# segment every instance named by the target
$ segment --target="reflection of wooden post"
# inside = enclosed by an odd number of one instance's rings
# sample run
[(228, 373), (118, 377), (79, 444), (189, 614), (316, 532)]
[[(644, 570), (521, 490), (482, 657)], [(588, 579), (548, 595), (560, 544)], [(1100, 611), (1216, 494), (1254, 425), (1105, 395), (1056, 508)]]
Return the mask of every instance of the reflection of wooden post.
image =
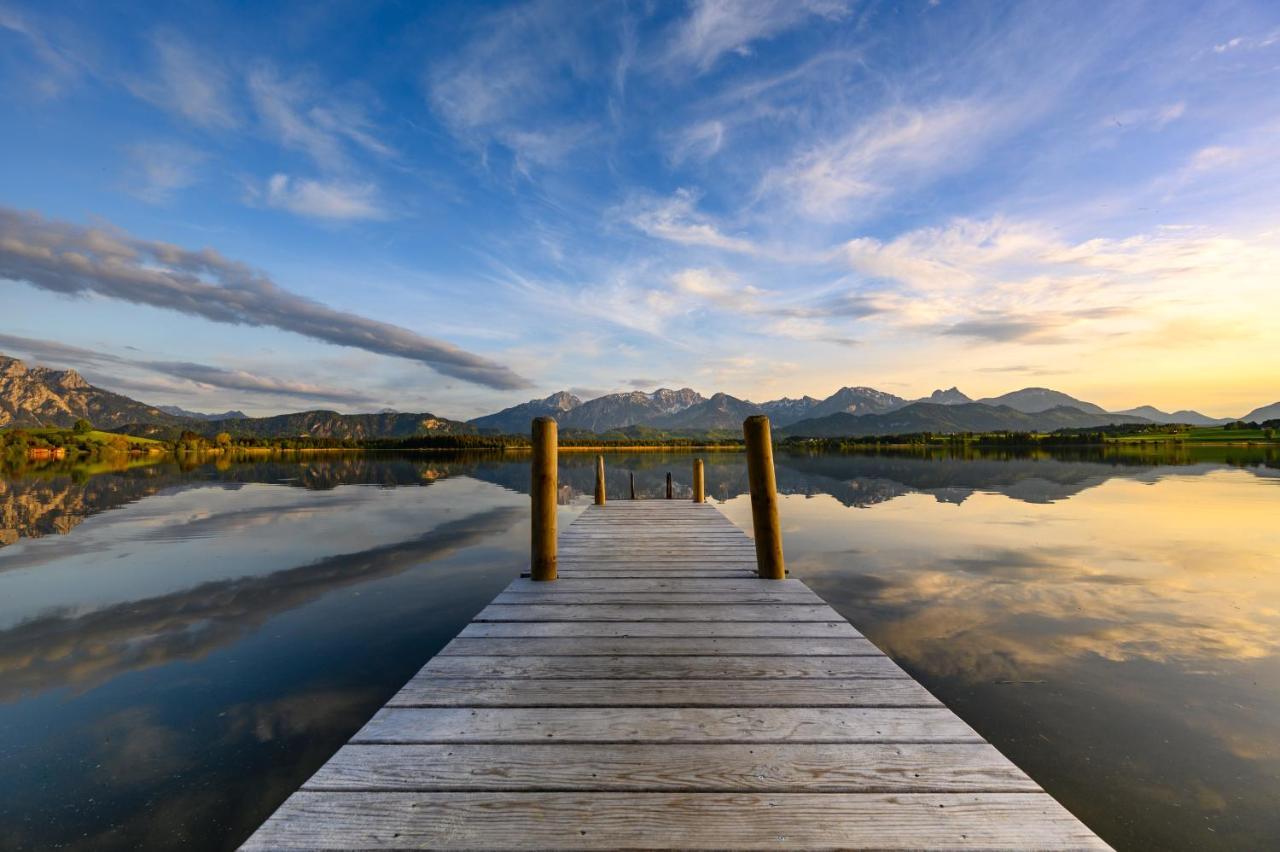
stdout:
[(669, 471), (666, 475), (666, 499), (673, 499), (673, 489), (672, 476)]
[(636, 497), (634, 479), (634, 472), (630, 472), (630, 499), (635, 501)]
[(533, 451), (531, 484), (532, 520), (531, 555), (531, 578), (536, 581), (551, 581), (557, 579), (557, 471), (558, 441), (556, 420), (549, 417), (538, 417), (532, 423), (532, 447)]
[(693, 463), (693, 502), (698, 503), (705, 503), (704, 467), (704, 464), (702, 459), (695, 459)]
[(596, 469), (595, 500), (595, 505), (604, 505), (606, 501), (605, 468), (603, 455), (598, 455)]
[(785, 572), (777, 500), (770, 425), (767, 416), (756, 415), (745, 419), (743, 426), (746, 445), (751, 506), (759, 577), (767, 579), (785, 579)]

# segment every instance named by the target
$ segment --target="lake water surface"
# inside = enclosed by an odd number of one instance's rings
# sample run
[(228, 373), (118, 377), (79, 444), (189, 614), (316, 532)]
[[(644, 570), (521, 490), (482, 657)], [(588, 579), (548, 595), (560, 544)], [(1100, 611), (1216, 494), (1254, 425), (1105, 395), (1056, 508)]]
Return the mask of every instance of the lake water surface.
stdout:
[[(0, 848), (232, 849), (528, 563), (528, 463), (521, 457), (363, 454), (179, 465), (173, 461), (113, 471), (50, 469), (0, 476), (0, 585)], [(1259, 450), (1217, 449), (1177, 455), (970, 458), (916, 455), (778, 455), (777, 466), (788, 567), (1112, 845), (1120, 849), (1280, 849), (1280, 457)], [(611, 494), (622, 495), (633, 471), (641, 496), (658, 497), (667, 471), (687, 484), (690, 454), (645, 453), (608, 455)], [(708, 495), (745, 530), (750, 527), (744, 458), (735, 454), (706, 454)], [(562, 454), (562, 525), (591, 499), (593, 455)]]

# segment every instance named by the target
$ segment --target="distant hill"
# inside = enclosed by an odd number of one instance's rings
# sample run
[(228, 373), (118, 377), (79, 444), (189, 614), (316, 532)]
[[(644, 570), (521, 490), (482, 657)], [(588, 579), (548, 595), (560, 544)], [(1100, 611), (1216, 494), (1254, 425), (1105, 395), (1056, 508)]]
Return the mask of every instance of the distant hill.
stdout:
[(1249, 422), (1260, 422), (1280, 418), (1280, 401), (1269, 405), (1258, 408), (1245, 415), (1239, 419)]
[(857, 416), (843, 413), (798, 422), (779, 432), (784, 436), (807, 437), (848, 437), (910, 434), (928, 432), (941, 434), (965, 432), (1018, 431), (1051, 431), (1064, 428), (1087, 428), (1111, 424), (1148, 422), (1141, 418), (1082, 411), (1073, 407), (1061, 406), (1034, 413), (1021, 412), (1009, 406), (993, 406), (981, 403), (943, 404), (918, 402), (890, 412)]
[(234, 436), (266, 438), (310, 437), (359, 440), (377, 438), (394, 438), (428, 434), (475, 434), (478, 430), (471, 424), (438, 417), (429, 413), (396, 413), (345, 414), (324, 410), (314, 410), (261, 418), (242, 418), (203, 422), (198, 430), (204, 434), (214, 434), (224, 431)]
[(537, 399), (504, 409), (498, 412), (471, 419), (468, 423), (483, 432), (503, 434), (522, 434), (528, 432), (533, 419), (542, 416), (553, 416), (559, 421), (565, 414), (582, 405), (582, 399), (566, 391), (561, 391), (542, 399)]
[(240, 410), (231, 410), (220, 413), (204, 413), (191, 411), (172, 405), (159, 405), (155, 408), (177, 417), (208, 421), (217, 420), (240, 419), (249, 417)]
[(110, 429), (136, 422), (167, 424), (181, 423), (181, 419), (160, 409), (91, 385), (73, 370), (58, 371), (42, 367), (28, 367), (21, 361), (0, 354), (0, 428), (20, 426), (31, 427), (47, 426), (70, 427), (81, 417), (101, 428)]
[(1192, 410), (1183, 410), (1167, 413), (1149, 405), (1145, 405), (1116, 412), (1117, 414), (1140, 417), (1155, 423), (1168, 424), (1183, 424), (1201, 426), (1212, 426), (1232, 422), (1230, 418), (1213, 418)]
[(1030, 387), (998, 396), (980, 399), (976, 402), (995, 407), (1005, 406), (1024, 413), (1035, 413), (1061, 406), (1067, 406), (1081, 411), (1098, 414), (1106, 414), (1105, 409), (1098, 405), (1080, 400), (1058, 391), (1039, 387)]

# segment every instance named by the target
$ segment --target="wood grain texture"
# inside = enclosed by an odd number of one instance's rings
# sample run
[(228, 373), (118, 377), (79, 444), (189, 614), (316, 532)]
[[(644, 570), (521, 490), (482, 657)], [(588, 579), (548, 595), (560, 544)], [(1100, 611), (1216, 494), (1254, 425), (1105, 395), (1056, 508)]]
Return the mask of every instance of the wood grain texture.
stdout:
[(946, 708), (615, 708), (418, 708), (384, 707), (350, 740), (354, 743), (397, 742), (402, 743), (493, 742), (666, 742), (670, 743), (751, 742), (853, 743), (858, 742), (983, 742), (968, 726)]
[(797, 849), (1098, 850), (1107, 847), (1050, 797), (1042, 793), (852, 793), (830, 794), (796, 793), (447, 793), (302, 791), (294, 795), (244, 847), (249, 850), (298, 849)]
[(630, 592), (669, 593), (704, 593), (708, 591), (752, 593), (763, 589), (776, 593), (791, 592), (816, 599), (816, 595), (803, 583), (795, 579), (767, 582), (752, 578), (708, 584), (702, 580), (677, 579), (599, 580), (594, 581), (569, 579), (550, 588), (545, 584), (523, 579), (513, 580), (502, 593), (550, 595), (565, 593), (626, 593)]
[(730, 622), (567, 621), (563, 622), (472, 622), (460, 632), (459, 637), (586, 637), (617, 638), (637, 636), (664, 637), (728, 637), (757, 638), (774, 637), (857, 638), (862, 635), (846, 621), (788, 623)]
[(313, 790), (487, 791), (539, 789), (564, 791), (841, 792), (1036, 792), (1039, 788), (1002, 755), (986, 743), (806, 744), (537, 744), (527, 745), (459, 744), (433, 745), (352, 745), (338, 752), (303, 788)]
[(823, 605), (821, 599), (806, 589), (773, 591), (766, 587), (748, 592), (718, 591), (715, 585), (708, 584), (706, 591), (690, 593), (680, 592), (656, 592), (578, 593), (567, 587), (541, 593), (500, 593), (493, 601), (493, 606), (528, 606), (544, 604), (573, 605), (641, 606), (682, 604), (693, 605), (811, 604)]
[(833, 639), (778, 637), (692, 637), (548, 638), (486, 638), (461, 636), (454, 639), (440, 652), (440, 656), (526, 656), (541, 657), (564, 656), (620, 657), (635, 656), (768, 656), (779, 657), (802, 656), (878, 656), (882, 653), (867, 639)]
[(835, 678), (787, 681), (780, 690), (777, 683), (767, 680), (700, 679), (496, 679), (448, 678), (423, 673), (413, 679), (386, 705), (436, 707), (744, 707), (937, 707), (941, 704), (919, 684), (907, 678)]
[[(443, 677), (502, 678), (677, 679), (748, 679), (849, 678), (908, 677), (893, 661), (884, 655), (839, 657), (831, 656), (799, 657), (798, 656), (700, 656), (436, 656), (422, 669), (423, 673)], [(778, 684), (777, 689), (785, 689), (787, 684)]]
[(527, 621), (534, 622), (583, 620), (588, 621), (726, 621), (799, 622), (812, 621), (827, 622), (840, 619), (838, 614), (827, 605), (783, 604), (732, 605), (715, 606), (666, 604), (644, 605), (568, 605), (558, 604), (504, 605), (490, 604), (476, 616), (475, 621)]

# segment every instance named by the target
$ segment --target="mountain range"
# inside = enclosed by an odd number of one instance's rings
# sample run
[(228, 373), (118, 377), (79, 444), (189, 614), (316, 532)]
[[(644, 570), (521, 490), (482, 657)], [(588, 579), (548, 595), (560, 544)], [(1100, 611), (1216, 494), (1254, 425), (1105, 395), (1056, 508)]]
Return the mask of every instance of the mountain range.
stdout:
[[(264, 417), (247, 417), (239, 410), (210, 415), (173, 406), (152, 406), (88, 384), (77, 372), (27, 366), (20, 361), (0, 354), (0, 427), (67, 426), (84, 417), (100, 428), (161, 436), (184, 428), (210, 435), (220, 432), (264, 438), (306, 436), (346, 439), (390, 438), (426, 434), (525, 434), (533, 417), (553, 416), (563, 432), (597, 433), (652, 430), (680, 434), (738, 430), (746, 416), (767, 413), (779, 435), (818, 437), (972, 431), (1049, 431), (1062, 428), (1089, 428), (1112, 424), (1179, 423), (1204, 426), (1232, 422), (1193, 411), (1164, 412), (1148, 405), (1111, 413), (1100, 406), (1048, 388), (1029, 388), (975, 400), (953, 387), (914, 401), (866, 386), (843, 387), (823, 400), (810, 397), (784, 398), (758, 403), (717, 392), (708, 398), (689, 388), (608, 394), (586, 401), (566, 390), (463, 422), (427, 413), (384, 412), (357, 415), (318, 410)], [(1258, 408), (1238, 419), (1255, 423), (1280, 417), (1279, 402)]]
[(175, 405), (159, 405), (155, 408), (177, 417), (190, 419), (211, 421), (237, 419), (244, 419), (248, 417), (244, 412), (237, 410), (230, 410), (220, 413), (204, 413), (187, 410)]
[(153, 406), (92, 386), (74, 370), (60, 371), (42, 367), (28, 367), (21, 361), (0, 354), (0, 428), (12, 426), (55, 426), (68, 427), (83, 417), (103, 429), (111, 429), (131, 423), (144, 422), (169, 425), (180, 424), (182, 419)]

